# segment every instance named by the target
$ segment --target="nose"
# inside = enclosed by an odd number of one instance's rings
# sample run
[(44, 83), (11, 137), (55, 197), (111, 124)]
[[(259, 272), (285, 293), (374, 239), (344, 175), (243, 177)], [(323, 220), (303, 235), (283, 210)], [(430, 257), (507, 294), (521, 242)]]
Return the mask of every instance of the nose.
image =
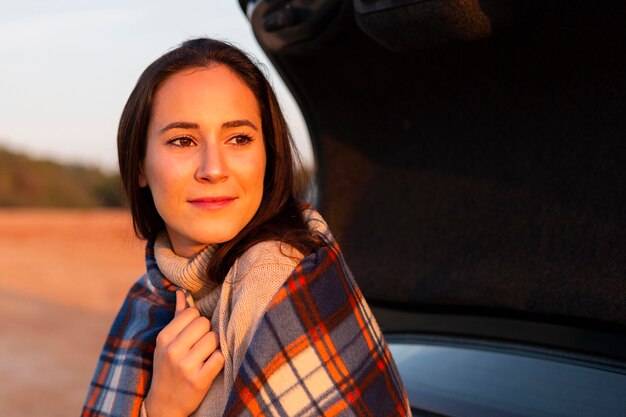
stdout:
[(196, 180), (203, 182), (215, 183), (220, 182), (226, 179), (228, 175), (228, 171), (227, 164), (225, 160), (223, 152), (218, 144), (212, 144), (214, 145), (207, 144), (205, 148), (200, 152), (199, 161), (196, 172)]

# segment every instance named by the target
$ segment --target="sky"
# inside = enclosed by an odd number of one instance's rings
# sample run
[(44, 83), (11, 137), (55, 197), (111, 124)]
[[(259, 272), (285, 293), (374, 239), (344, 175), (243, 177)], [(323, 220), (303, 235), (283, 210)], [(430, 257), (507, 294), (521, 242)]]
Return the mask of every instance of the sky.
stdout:
[(206, 36), (230, 41), (255, 56), (264, 65), (284, 110), (295, 140), (305, 162), (312, 163), (312, 155), (307, 130), (295, 102), (258, 45), (237, 0), (135, 0), (131, 1), (111, 0), (0, 0), (0, 146), (42, 158), (49, 158), (62, 162), (90, 164), (111, 172), (117, 168), (116, 145), (117, 124), (124, 104), (143, 69), (162, 54), (188, 38)]

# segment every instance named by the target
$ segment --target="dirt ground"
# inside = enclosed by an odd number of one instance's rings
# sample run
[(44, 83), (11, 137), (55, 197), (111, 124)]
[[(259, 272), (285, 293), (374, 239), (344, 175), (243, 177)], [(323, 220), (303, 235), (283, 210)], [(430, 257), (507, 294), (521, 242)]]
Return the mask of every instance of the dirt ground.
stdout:
[(143, 243), (133, 236), (130, 216), (122, 210), (15, 210), (1, 209), (0, 214), (0, 336), (0, 417), (79, 416), (89, 382), (105, 337), (128, 288), (144, 272)]

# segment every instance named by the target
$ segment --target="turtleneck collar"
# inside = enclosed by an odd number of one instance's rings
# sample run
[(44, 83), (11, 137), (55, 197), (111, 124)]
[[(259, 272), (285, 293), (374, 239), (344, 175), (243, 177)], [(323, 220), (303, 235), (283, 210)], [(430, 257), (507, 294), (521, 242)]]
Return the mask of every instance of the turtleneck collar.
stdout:
[(209, 279), (207, 275), (207, 267), (216, 249), (216, 245), (209, 245), (192, 258), (181, 257), (174, 253), (172, 245), (166, 232), (159, 234), (154, 244), (154, 255), (158, 267), (162, 274), (170, 280), (173, 284), (189, 291), (195, 299), (201, 298), (215, 288), (217, 284)]
[[(192, 259), (181, 257), (174, 253), (169, 237), (165, 231), (159, 235), (155, 241), (148, 242), (146, 246), (146, 257), (147, 271), (151, 289), (156, 292), (169, 303), (174, 303), (173, 291), (178, 287), (189, 291), (195, 300), (204, 299), (213, 299), (215, 294), (220, 293), (216, 289), (221, 286), (210, 280), (206, 274), (206, 269), (216, 249), (216, 245), (209, 245)], [(308, 228), (316, 233), (330, 246), (335, 246), (336, 243), (326, 223), (319, 213), (311, 205), (303, 204), (301, 208), (304, 221)], [(207, 301), (207, 305), (212, 304)]]

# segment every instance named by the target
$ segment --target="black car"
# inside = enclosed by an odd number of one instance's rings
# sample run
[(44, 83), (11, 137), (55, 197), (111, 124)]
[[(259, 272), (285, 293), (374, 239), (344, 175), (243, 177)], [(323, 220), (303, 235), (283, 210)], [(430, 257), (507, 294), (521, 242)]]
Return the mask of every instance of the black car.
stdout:
[(386, 335), (405, 383), (415, 416), (626, 416), (626, 3), (621, 1), (453, 0), (239, 0), (259, 42), (298, 101), (311, 133), (317, 164), (318, 205), (335, 232), (358, 281)]

